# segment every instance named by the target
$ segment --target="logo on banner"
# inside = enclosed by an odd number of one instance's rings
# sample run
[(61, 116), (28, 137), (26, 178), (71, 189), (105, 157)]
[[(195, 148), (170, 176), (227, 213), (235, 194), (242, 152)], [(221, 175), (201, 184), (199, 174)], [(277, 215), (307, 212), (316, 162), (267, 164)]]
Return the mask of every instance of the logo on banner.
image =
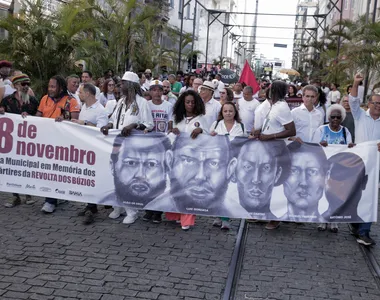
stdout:
[(41, 186), (40, 191), (45, 192), (51, 192), (51, 189), (47, 187), (42, 187)]
[(78, 197), (82, 197), (82, 193), (77, 191), (71, 191), (70, 189), (69, 194), (69, 195), (78, 196)]
[(57, 189), (55, 189), (55, 192), (59, 194), (63, 194), (64, 196), (65, 192), (65, 191)]
[(34, 189), (32, 190), (36, 189), (35, 185), (30, 185), (28, 184), (24, 187), (27, 189)]
[(9, 183), (7, 183), (7, 187), (21, 188), (23, 186), (21, 184)]

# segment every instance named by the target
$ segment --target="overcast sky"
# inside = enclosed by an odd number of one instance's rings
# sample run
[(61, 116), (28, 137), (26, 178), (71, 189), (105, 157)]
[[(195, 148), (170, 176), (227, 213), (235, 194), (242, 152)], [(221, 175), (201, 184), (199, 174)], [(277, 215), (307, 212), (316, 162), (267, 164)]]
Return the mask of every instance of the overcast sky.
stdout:
[[(278, 58), (281, 60), (285, 60), (285, 68), (291, 68), (293, 44), (294, 29), (257, 28), (257, 49), (260, 50), (255, 52), (264, 54), (266, 58), (271, 59)], [(296, 14), (296, 11), (298, 0), (259, 0), (259, 13), (290, 14)], [(259, 15), (257, 25), (262, 26), (290, 27), (294, 28), (295, 24), (295, 17), (283, 16), (275, 16)], [(273, 43), (288, 44), (287, 48), (281, 48), (273, 47)], [(267, 37), (265, 38), (258, 38), (260, 37)]]

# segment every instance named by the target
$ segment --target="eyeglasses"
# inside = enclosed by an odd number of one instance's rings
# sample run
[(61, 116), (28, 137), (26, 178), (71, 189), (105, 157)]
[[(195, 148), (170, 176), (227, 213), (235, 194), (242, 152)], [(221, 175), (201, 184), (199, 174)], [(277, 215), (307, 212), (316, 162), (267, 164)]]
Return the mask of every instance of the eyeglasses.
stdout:
[(30, 83), (28, 82), (22, 82), (21, 85), (24, 86), (30, 86)]
[(369, 102), (374, 105), (380, 105), (380, 102), (371, 102), (373, 101)]
[(335, 119), (340, 120), (341, 118), (341, 116), (330, 116), (331, 119)]
[(220, 94), (226, 94), (226, 92), (220, 92)]

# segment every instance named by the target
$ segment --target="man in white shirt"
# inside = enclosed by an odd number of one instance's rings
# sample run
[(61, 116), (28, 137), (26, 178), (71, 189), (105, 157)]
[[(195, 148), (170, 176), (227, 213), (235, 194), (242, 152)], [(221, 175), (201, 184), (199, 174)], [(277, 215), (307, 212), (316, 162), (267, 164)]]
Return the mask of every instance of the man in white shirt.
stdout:
[[(349, 102), (352, 114), (355, 121), (355, 140), (356, 144), (368, 141), (380, 140), (380, 95), (372, 95), (370, 98), (368, 103), (369, 109), (366, 111), (360, 108), (360, 100), (358, 96), (358, 91), (359, 83), (363, 80), (363, 76), (361, 74), (357, 74), (354, 79), (353, 87), (349, 96)], [(351, 232), (357, 235), (357, 242), (366, 246), (376, 244), (369, 235), (372, 223), (362, 223), (358, 225), (351, 224), (352, 229)]]
[[(163, 83), (158, 80), (152, 80), (151, 85), (149, 90), (152, 100), (148, 101), (149, 106), (151, 110), (154, 126), (153, 131), (158, 132), (165, 133), (172, 130), (173, 124), (173, 119), (172, 115), (173, 111), (173, 106), (170, 102), (162, 100), (163, 92)], [(162, 211), (158, 211), (146, 210), (143, 220), (148, 221), (152, 220), (154, 224), (155, 223), (161, 223), (162, 219)], [(169, 85), (170, 88), (170, 82)]]
[(246, 86), (243, 91), (243, 98), (239, 98), (237, 102), (240, 117), (244, 125), (246, 133), (250, 133), (254, 126), (255, 112), (256, 108), (260, 105), (259, 101), (253, 98), (253, 91), (252, 87), (248, 86)]
[(311, 142), (315, 131), (319, 126), (323, 125), (323, 121), (324, 117), (321, 112), (314, 107), (314, 101), (318, 95), (318, 91), (316, 87), (312, 85), (308, 85), (303, 88), (303, 95), (302, 99), (304, 103), (291, 111), (294, 121), (296, 129), (297, 137), (298, 138), (305, 142)]
[(174, 106), (177, 100), (177, 96), (174, 95), (171, 91), (171, 85), (169, 81), (168, 80), (164, 80), (162, 83), (163, 87), (163, 93), (162, 98), (164, 101), (168, 101), (170, 103)]
[(200, 88), (200, 95), (205, 105), (205, 111), (206, 109), (205, 118), (206, 124), (205, 128), (208, 130), (211, 127), (212, 123), (218, 119), (218, 116), (221, 109), (221, 104), (213, 98), (214, 88), (214, 84), (210, 81), (206, 81), (202, 84)]
[(243, 89), (242, 84), (238, 82), (238, 83), (235, 84), (233, 88), (234, 98), (234, 102), (237, 103), (239, 99), (243, 98), (243, 91), (242, 93)]
[(270, 111), (271, 107), (271, 105), (268, 99), (267, 99), (264, 101), (256, 108), (255, 113), (254, 123), (254, 127), (251, 131), (251, 134), (255, 136), (254, 131), (259, 131), (261, 130), (264, 123), (264, 121), (266, 117)]
[(328, 106), (332, 105), (333, 104), (339, 104), (341, 96), (340, 92), (336, 89), (340, 86), (338, 84), (334, 83), (332, 84), (331, 85), (331, 90), (328, 95), (327, 100), (328, 98)]
[(221, 76), (220, 74), (216, 74), (215, 77), (216, 78), (212, 80), (213, 83), (215, 88), (214, 93), (214, 100), (215, 98), (218, 102), (220, 98), (220, 93), (219, 91), (223, 90), (225, 88), (225, 84), (221, 81)]
[(152, 100), (148, 101), (149, 106), (151, 110), (152, 114), (154, 125), (153, 131), (166, 133), (167, 131), (172, 129), (173, 123), (172, 114), (173, 110), (173, 106), (170, 102), (162, 100), (163, 92), (163, 83), (158, 80), (153, 80), (151, 83), (150, 90), (149, 90)]
[(66, 77), (67, 89), (69, 95), (74, 98), (82, 105), (82, 103), (77, 92), (80, 84), (80, 80), (78, 75), (74, 74), (72, 75), (68, 75), (70, 76)]
[[(108, 117), (107, 113), (105, 109), (95, 98), (96, 92), (95, 86), (89, 83), (84, 83), (79, 89), (79, 97), (82, 104), (82, 108), (78, 119), (72, 119), (71, 121), (80, 125), (92, 126), (100, 128), (108, 124)], [(83, 224), (87, 225), (94, 222), (94, 214), (98, 212), (97, 206), (96, 204), (88, 203), (84, 209), (78, 213), (78, 216), (84, 216)]]
[[(81, 77), (81, 81), (82, 81), (81, 85), (83, 85), (85, 83), (93, 83), (92, 77), (93, 77), (92, 73), (89, 71), (83, 71)], [(94, 85), (94, 86), (96, 90), (96, 98), (98, 102), (100, 99), (100, 89)], [(78, 95), (78, 91), (79, 91), (78, 89), (77, 93)]]

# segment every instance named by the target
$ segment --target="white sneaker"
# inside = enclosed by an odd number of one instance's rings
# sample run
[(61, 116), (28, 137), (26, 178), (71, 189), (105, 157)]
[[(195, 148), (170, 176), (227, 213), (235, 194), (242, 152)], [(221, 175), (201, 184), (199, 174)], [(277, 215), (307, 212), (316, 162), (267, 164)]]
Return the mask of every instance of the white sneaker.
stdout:
[(339, 228), (337, 223), (330, 223), (330, 231), (334, 233), (337, 233), (339, 229)]
[(114, 210), (109, 214), (109, 218), (114, 219), (116, 219), (120, 217), (120, 215), (121, 215), (125, 213), (125, 209), (122, 207), (113, 207)]
[(55, 211), (56, 207), (54, 204), (51, 204), (47, 202), (45, 202), (41, 210), (42, 212), (47, 213), (53, 213)]
[(215, 218), (212, 225), (216, 227), (221, 227), (222, 225), (222, 220), (219, 218)]
[(187, 231), (190, 229), (190, 226), (182, 226), (182, 230)]
[(320, 223), (317, 228), (319, 232), (320, 231), (325, 231), (327, 228), (327, 223)]
[(122, 223), (125, 224), (133, 224), (138, 218), (137, 214), (133, 215), (128, 215), (124, 218)]
[(222, 221), (221, 224), (221, 229), (224, 230), (228, 230), (230, 229), (230, 225), (229, 221)]

